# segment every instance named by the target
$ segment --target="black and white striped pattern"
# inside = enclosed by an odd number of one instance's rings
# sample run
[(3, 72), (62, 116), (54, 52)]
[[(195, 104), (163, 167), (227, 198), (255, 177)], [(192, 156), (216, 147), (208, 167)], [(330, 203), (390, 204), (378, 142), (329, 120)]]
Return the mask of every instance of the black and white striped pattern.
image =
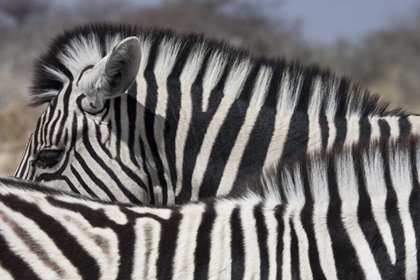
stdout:
[[(181, 36), (168, 31), (146, 30), (127, 26), (95, 25), (80, 27), (55, 38), (48, 51), (38, 61), (35, 71), (33, 104), (48, 102), (49, 106), (39, 121), (15, 175), (21, 178), (38, 181), (78, 193), (105, 200), (162, 205), (194, 201), (200, 198), (228, 194), (235, 190), (252, 174), (258, 174), (285, 159), (290, 159), (301, 153), (351, 145), (362, 140), (372, 140), (416, 133), (420, 131), (420, 118), (397, 111), (386, 113), (386, 107), (374, 96), (343, 78), (339, 78), (314, 66), (304, 68), (295, 63), (257, 58), (195, 35)], [(140, 41), (141, 59), (137, 79), (125, 95), (108, 100), (104, 109), (95, 115), (84, 112), (80, 105), (86, 92), (82, 85), (87, 72), (123, 39), (135, 35)]]
[(296, 164), (283, 166), (276, 172), (270, 172), (264, 179), (264, 183), (248, 183), (248, 187), (255, 188), (264, 194), (249, 194), (241, 198), (221, 198), (169, 208), (152, 208), (95, 201), (15, 179), (0, 178), (0, 279), (245, 279), (418, 279), (420, 224), (419, 182), (420, 166), (420, 138), (411, 141), (400, 141), (395, 144), (378, 145), (363, 145), (327, 156), (313, 156)]

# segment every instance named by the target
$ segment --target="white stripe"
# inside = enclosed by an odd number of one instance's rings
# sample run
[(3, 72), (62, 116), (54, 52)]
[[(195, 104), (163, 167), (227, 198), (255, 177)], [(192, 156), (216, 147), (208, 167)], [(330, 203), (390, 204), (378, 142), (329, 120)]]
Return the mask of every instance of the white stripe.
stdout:
[(172, 210), (170, 209), (160, 208), (156, 208), (138, 207), (128, 207), (128, 209), (136, 213), (141, 214), (149, 214), (157, 216), (162, 219), (168, 220), (171, 216), (172, 214)]
[[(97, 197), (106, 201), (110, 201), (109, 197), (96, 183), (92, 181), (85, 171), (78, 163), (76, 160), (74, 160), (72, 166), (80, 176), (83, 180), (83, 181), (87, 186)], [(121, 202), (128, 202), (122, 192), (119, 193), (119, 195), (114, 192), (120, 189), (117, 187), (115, 188), (109, 188), (109, 191), (117, 198), (121, 198)], [(84, 158), (87, 164), (92, 171), (93, 175), (99, 174), (100, 170), (95, 168), (96, 167), (95, 163), (91, 164), (87, 160), (89, 159), (87, 154)], [(92, 197), (93, 196), (86, 191), (81, 185), (82, 184), (76, 183), (78, 184), (74, 184), (79, 191), (81, 195), (84, 195), (88, 197)], [(71, 182), (78, 182), (78, 181), (72, 172), (69, 178), (72, 178)], [(101, 179), (105, 186), (107, 181), (103, 181), (103, 176)]]
[(328, 133), (327, 150), (332, 149), (335, 143), (337, 130), (336, 129), (335, 123), (335, 119), (330, 117), (327, 117), (328, 127)]
[(327, 167), (324, 162), (313, 160), (310, 169), (310, 182), (312, 195), (314, 203), (312, 223), (313, 222), (316, 244), (318, 249), (320, 264), (326, 279), (331, 280), (338, 280), (334, 255), (332, 248), (332, 242), (329, 231), (327, 221), (330, 197), (329, 198)]
[(278, 222), (275, 216), (275, 211), (273, 206), (268, 206), (265, 204), (263, 213), (265, 218), (265, 222), (267, 229), (267, 244), (268, 252), (269, 260), (268, 258), (269, 270), (269, 275), (268, 279), (273, 280), (277, 279), (277, 243), (281, 241), (278, 235)]
[[(158, 177), (156, 163), (155, 165), (153, 154), (152, 156), (150, 145), (147, 139), (145, 129), (145, 108), (147, 96), (147, 92), (148, 86), (144, 76), (144, 72), (147, 62), (150, 50), (150, 42), (145, 42), (144, 49), (142, 47), (142, 57), (140, 65), (140, 69), (136, 80), (137, 82), (137, 101), (143, 106), (139, 106), (137, 124), (139, 128), (141, 139), (144, 145), (145, 156), (147, 160), (146, 162), (152, 183), (154, 195), (155, 203), (156, 207), (162, 205), (163, 200), (160, 180)], [(145, 58), (143, 54), (147, 55)]]
[(328, 90), (327, 94), (328, 98), (326, 98), (327, 102), (325, 112), (328, 118), (335, 118), (337, 110), (337, 106), (338, 106), (337, 102), (338, 96), (337, 98), (338, 93), (338, 89), (340, 80), (337, 78), (328, 80), (329, 85), (328, 86)]
[(36, 254), (29, 248), (27, 246), (20, 238), (16, 236), (16, 232), (12, 229), (13, 227), (7, 224), (4, 216), (12, 216), (13, 214), (8, 211), (6, 213), (2, 211), (5, 207), (4, 204), (0, 204), (1, 205), (0, 216), (0, 233), (8, 244), (9, 249), (22, 259), (34, 272), (37, 276), (41, 278), (52, 279), (57, 279), (58, 275), (48, 267), (46, 267)]
[(264, 163), (263, 169), (269, 168), (269, 167), (277, 165), (280, 160), (283, 153), (284, 146), (289, 128), (291, 119), (293, 112), (289, 110), (290, 111), (277, 111), (275, 122), (275, 126), (273, 134), (268, 148), (266, 157)]
[(242, 228), (244, 251), (245, 251), (244, 278), (242, 279), (260, 279), (260, 253), (257, 234), (256, 229), (256, 221), (254, 215), (255, 204), (243, 203), (240, 206), (240, 216)]
[[(156, 117), (154, 121), (154, 136), (157, 146), (158, 153), (162, 161), (164, 170), (165, 170), (164, 175), (168, 190), (173, 190), (172, 181), (170, 177), (169, 166), (166, 154), (165, 143), (165, 136), (166, 113), (168, 102), (168, 95), (167, 80), (173, 68), (176, 61), (177, 55), (180, 49), (180, 43), (165, 39), (159, 46), (158, 54), (154, 70), (156, 76), (157, 90), (157, 102), (155, 112)], [(175, 204), (175, 198), (172, 191), (168, 191), (168, 204)]]
[(14, 279), (10, 273), (4, 268), (1, 266), (1, 262), (0, 265), (0, 276), (2, 280), (14, 280)]
[(200, 46), (197, 50), (193, 51), (186, 64), (180, 76), (181, 88), (181, 98), (180, 113), (175, 142), (176, 147), (175, 150), (176, 159), (177, 181), (175, 195), (178, 196), (181, 191), (183, 184), (183, 161), (186, 142), (192, 116), (192, 86), (198, 74), (203, 62), (205, 55), (205, 50)]
[(378, 123), (379, 117), (369, 117), (369, 119), (368, 119), (371, 126), (371, 134), (370, 138), (371, 140), (380, 139), (381, 135), (380, 128)]
[(338, 189), (341, 200), (342, 201), (341, 214), (345, 229), (356, 252), (360, 265), (364, 272), (366, 279), (371, 279), (373, 280), (382, 279), (380, 274), (371, 250), (369, 244), (366, 239), (360, 226), (358, 216), (358, 209), (359, 199), (357, 179), (357, 175), (355, 174), (354, 163), (350, 154), (339, 155), (336, 161), (336, 166)]
[[(40, 278), (47, 279), (77, 279), (81, 278), (77, 270), (62, 253), (62, 252), (37, 224), (20, 213), (13, 211), (1, 202), (0, 204), (0, 217), (1, 221), (0, 226), (0, 232), (5, 239), (9, 246), (8, 247), (26, 263)], [(15, 229), (18, 224), (20, 229), (31, 235), (29, 238), (36, 242), (43, 252), (48, 255), (49, 261), (53, 262), (56, 267), (65, 272), (63, 275), (57, 275), (55, 271), (54, 271), (41, 260), (36, 252), (35, 248), (30, 248), (16, 234)], [(14, 225), (8, 225), (11, 221)]]
[(308, 108), (308, 114), (310, 115), (319, 116), (321, 112), (322, 105), (322, 101), (323, 101), (321, 92), (322, 88), (322, 82), (321, 77), (317, 77), (315, 80), (313, 87), (313, 93), (312, 93)]
[[(118, 243), (118, 238), (115, 232), (109, 228), (104, 228), (94, 227), (79, 213), (59, 208), (54, 207), (45, 200), (40, 200), (37, 204), (41, 211), (58, 221), (67, 230), (86, 252), (92, 256), (98, 265), (100, 272), (100, 279), (114, 279), (117, 277), (120, 258)], [(107, 246), (102, 245), (107, 243)]]
[[(221, 52), (215, 52), (208, 61), (207, 66), (203, 80), (203, 101), (202, 108), (203, 112), (207, 112), (210, 94), (213, 89), (222, 76), (225, 67), (227, 62), (225, 58)], [(226, 90), (224, 94), (227, 94)]]
[[(303, 227), (300, 219), (301, 217), (301, 212), (305, 204), (305, 199), (303, 185), (300, 168), (296, 166), (293, 170), (293, 175), (289, 172), (285, 172), (282, 181), (283, 185), (285, 189), (285, 194), (287, 201), (287, 209), (286, 211), (290, 213), (290, 218), (293, 223), (295, 233), (296, 233), (299, 251), (299, 264), (300, 276), (304, 279), (312, 279), (313, 277), (309, 259), (309, 244), (306, 233)], [(284, 223), (289, 223), (287, 219)]]
[(416, 135), (420, 135), (420, 116), (418, 116), (412, 115), (408, 117), (408, 119), (411, 125), (411, 134)]
[(395, 247), (389, 222), (387, 217), (386, 210), (387, 189), (384, 174), (385, 170), (383, 164), (383, 160), (377, 147), (363, 155), (365, 176), (366, 180), (366, 186), (372, 205), (373, 216), (378, 227), (385, 244), (387, 252), (391, 261), (395, 266), (396, 258), (396, 254)]
[(398, 139), (400, 135), (399, 118), (400, 117), (386, 117), (382, 119), (384, 119), (388, 122), (390, 129), (390, 134), (391, 138)]
[(271, 77), (271, 72), (265, 67), (259, 71), (256, 83), (253, 92), (249, 107), (248, 107), (244, 122), (238, 134), (230, 154), (224, 170), (217, 194), (220, 195), (228, 194), (231, 190), (235, 181), (243, 155), (258, 116), (266, 96), (268, 88), (266, 88)]
[(193, 186), (191, 200), (194, 201), (198, 199), (199, 189), (202, 183), (208, 164), (215, 140), (218, 135), (220, 128), (224, 122), (230, 108), (239, 94), (241, 90), (246, 77), (250, 69), (249, 61), (242, 61), (238, 66), (234, 66), (230, 72), (226, 82), (224, 92), (230, 93), (224, 96), (206, 131), (199, 153), (197, 157), (196, 164), (193, 173)]
[(411, 169), (410, 157), (408, 149), (398, 149), (396, 150), (390, 151), (390, 173), (394, 189), (397, 195), (398, 207), (399, 212), (402, 223), (404, 233), (405, 245), (404, 243), (405, 251), (405, 261), (406, 259), (405, 275), (406, 279), (417, 279), (418, 274), (416, 238), (413, 223), (410, 212), (410, 197), (413, 186), (413, 181)]
[(283, 280), (287, 280), (292, 279), (291, 274), (291, 231), (289, 221), (292, 214), (290, 209), (287, 207), (283, 215), (284, 226), (284, 230), (282, 238), (282, 239), (278, 241), (283, 243), (282, 262), (282, 278)]
[[(147, 201), (148, 195), (147, 191), (140, 187), (136, 184), (134, 184), (132, 179), (125, 173), (118, 162), (114, 160), (108, 160), (106, 163), (113, 172), (118, 175), (117, 181), (118, 179), (122, 185), (141, 201)], [(105, 172), (103, 172), (103, 168), (99, 165), (97, 161), (90, 156), (89, 153), (84, 153), (83, 158), (89, 168), (90, 168), (94, 175), (101, 174), (100, 179), (106, 186), (107, 182), (114, 182), (115, 180), (109, 175)], [(122, 191), (119, 187), (107, 188), (116, 197), (117, 201), (122, 202), (131, 202), (128, 198)], [(94, 152), (98, 155), (97, 156), (103, 159), (109, 159), (108, 155), (102, 150), (99, 146), (98, 139), (95, 137), (89, 139), (93, 147), (98, 147)], [(141, 178), (145, 180), (146, 176), (143, 172), (139, 170), (137, 175)], [(116, 141), (115, 137), (111, 137), (113, 142), (110, 146), (116, 148)], [(88, 133), (93, 135), (95, 131), (91, 131), (92, 127), (88, 125)], [(98, 190), (97, 192), (103, 193)]]
[[(308, 141), (307, 150), (310, 151), (316, 151), (321, 149), (322, 145), (321, 128), (319, 122), (319, 115), (309, 115), (309, 128)], [(293, 129), (295, 128), (290, 128)]]
[(231, 236), (230, 219), (233, 211), (236, 205), (230, 201), (226, 200), (220, 202), (215, 205), (216, 217), (211, 234), (211, 240), (210, 259), (208, 271), (208, 279), (230, 279), (231, 275)]
[(135, 237), (134, 259), (133, 263), (134, 269), (133, 268), (131, 279), (135, 280), (146, 279), (157, 279), (157, 268), (156, 264), (159, 254), (159, 245), (161, 230), (161, 226), (159, 222), (153, 219), (149, 218), (141, 218), (137, 220), (135, 226)]
[(173, 267), (174, 265), (173, 279), (194, 279), (194, 271), (195, 253), (198, 230), (202, 220), (202, 214), (204, 213), (205, 209), (203, 204), (193, 204), (182, 207), (182, 219), (180, 224)]
[(360, 117), (349, 117), (351, 118), (347, 118), (347, 130), (345, 142), (345, 146), (350, 146), (356, 143), (360, 140), (360, 127), (359, 120), (360, 122)]
[(302, 77), (301, 73), (297, 79), (297, 82), (292, 84), (290, 81), (290, 74), (286, 69), (281, 80), (278, 101), (277, 106), (277, 110), (279, 111), (294, 110), (296, 106), (300, 91), (302, 83)]

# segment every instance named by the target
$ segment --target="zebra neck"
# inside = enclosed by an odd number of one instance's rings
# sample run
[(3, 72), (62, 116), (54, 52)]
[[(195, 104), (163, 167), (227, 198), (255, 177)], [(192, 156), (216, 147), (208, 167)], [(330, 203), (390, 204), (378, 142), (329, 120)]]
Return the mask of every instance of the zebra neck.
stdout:
[[(241, 185), (242, 180), (252, 174), (260, 174), (264, 170), (280, 163), (285, 159), (290, 160), (303, 153), (329, 150), (338, 146), (349, 146), (360, 141), (374, 141), (383, 137), (392, 137), (397, 138), (401, 135), (420, 130), (418, 117), (401, 114), (386, 116), (369, 115), (365, 116), (342, 112), (332, 115), (308, 107), (306, 111), (301, 108), (293, 110), (276, 108), (265, 102), (259, 103), (258, 98), (246, 98), (242, 95), (224, 95), (224, 88), (217, 88), (210, 90), (200, 83), (189, 80), (176, 80), (153, 73), (143, 73), (137, 81), (137, 100), (143, 108), (143, 115), (138, 126), (142, 128), (142, 137), (150, 164), (155, 179), (153, 185), (164, 198), (156, 198), (164, 204), (181, 203), (205, 197), (229, 194)], [(253, 96), (264, 96), (260, 93)]]

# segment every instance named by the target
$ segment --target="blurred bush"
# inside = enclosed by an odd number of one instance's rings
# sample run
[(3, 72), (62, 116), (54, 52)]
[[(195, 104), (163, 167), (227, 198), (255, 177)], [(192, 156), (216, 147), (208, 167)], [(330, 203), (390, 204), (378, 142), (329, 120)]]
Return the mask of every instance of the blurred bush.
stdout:
[(263, 0), (259, 1), (241, 0), (164, 0), (146, 5), (144, 1), (104, 0), (76, 1), (19, 0), (0, 0), (0, 101), (0, 173), (13, 173), (19, 159), (41, 109), (30, 109), (25, 106), (28, 94), (33, 61), (46, 46), (46, 42), (57, 33), (74, 25), (94, 21), (124, 22), (149, 26), (156, 26), (172, 28), (177, 30), (201, 32), (210, 37), (226, 40), (233, 45), (250, 49), (253, 53), (272, 57), (285, 56), (291, 59), (299, 59), (303, 64), (315, 63), (333, 69), (340, 74), (346, 75), (377, 92), (382, 94), (392, 101), (393, 106), (403, 106), (414, 112), (420, 112), (420, 14), (420, 5), (417, 14), (413, 14), (411, 20), (405, 20), (396, 24), (390, 23), (389, 27), (369, 34), (363, 41), (356, 43), (343, 40), (329, 45), (315, 45), (304, 40), (301, 35), (301, 25), (299, 19), (290, 19), (282, 11), (283, 0)]

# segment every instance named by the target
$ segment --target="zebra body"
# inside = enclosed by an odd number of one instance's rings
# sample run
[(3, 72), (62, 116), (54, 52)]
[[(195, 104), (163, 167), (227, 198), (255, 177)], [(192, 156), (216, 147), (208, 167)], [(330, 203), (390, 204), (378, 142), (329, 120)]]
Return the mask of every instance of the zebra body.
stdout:
[(267, 172), (263, 181), (248, 182), (246, 187), (257, 191), (241, 197), (228, 197), (164, 208), (152, 208), (94, 200), (44, 187), (30, 182), (0, 177), (0, 274), (2, 279), (138, 279), (359, 279), (418, 279), (420, 225), (419, 212), (420, 137), (409, 140), (403, 139), (391, 144), (362, 144), (342, 152), (308, 157), (298, 163), (283, 165), (279, 170)]
[[(163, 205), (193, 201), (206, 197), (241, 192), (240, 187), (250, 174), (260, 174), (272, 166), (302, 153), (350, 145), (361, 140), (372, 140), (419, 133), (420, 129), (420, 117), (406, 114), (398, 111), (386, 112), (386, 107), (375, 97), (343, 78), (338, 78), (315, 67), (304, 68), (295, 63), (257, 58), (195, 35), (182, 36), (166, 31), (146, 30), (125, 26), (82, 26), (55, 38), (47, 53), (40, 58), (35, 69), (34, 104), (50, 103), (39, 121), (15, 175), (21, 178), (38, 181), (88, 196), (114, 201)], [(123, 39), (134, 35), (139, 41), (132, 39)], [(118, 70), (119, 65), (129, 65)]]

